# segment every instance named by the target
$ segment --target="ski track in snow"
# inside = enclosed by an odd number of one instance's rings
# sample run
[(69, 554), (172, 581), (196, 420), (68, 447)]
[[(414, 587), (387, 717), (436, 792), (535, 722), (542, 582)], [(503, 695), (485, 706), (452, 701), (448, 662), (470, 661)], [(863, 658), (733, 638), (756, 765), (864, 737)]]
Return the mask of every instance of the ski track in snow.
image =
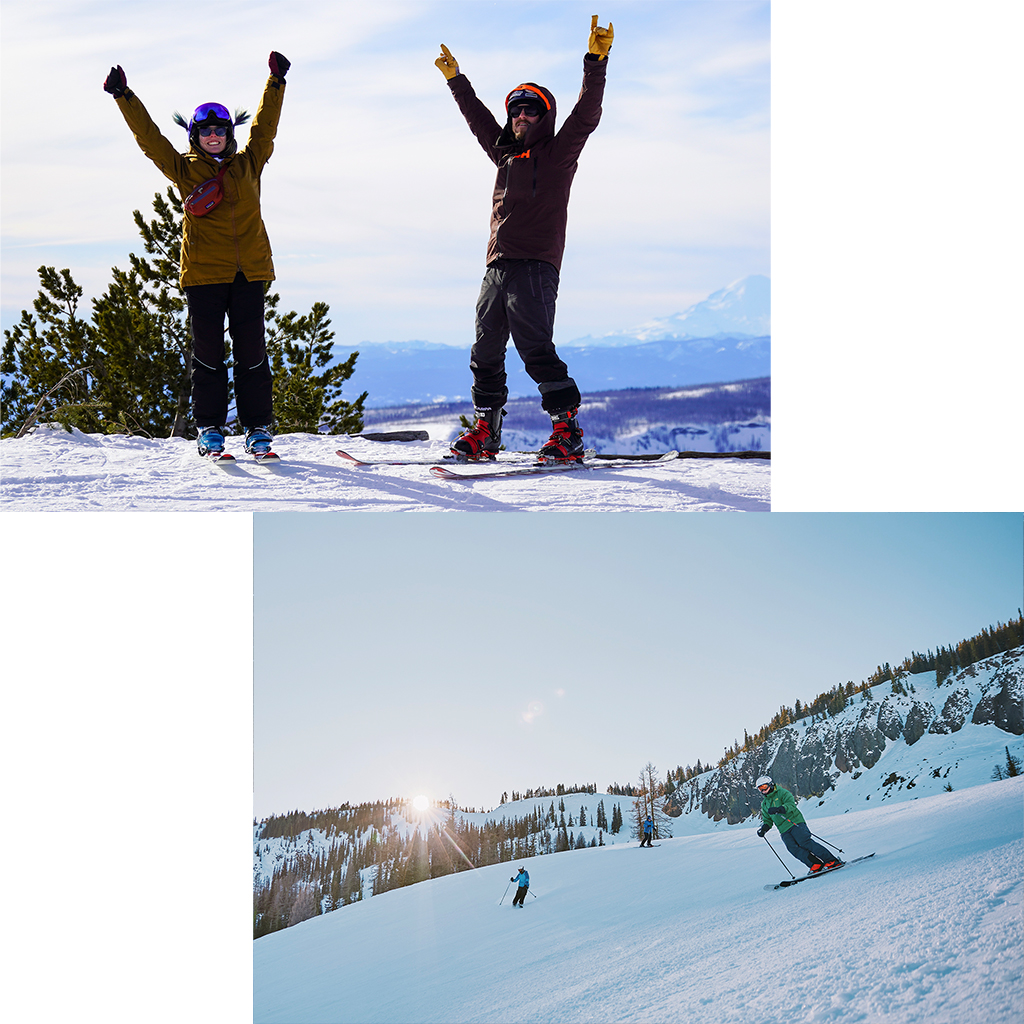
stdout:
[(242, 451), (241, 438), (229, 438), (227, 447), (238, 461), (228, 466), (204, 462), (197, 457), (194, 442), (182, 438), (149, 439), (119, 435), (93, 435), (42, 428), (29, 437), (3, 440), (0, 508), (24, 511), (488, 511), (770, 511), (770, 462), (759, 459), (684, 460), (655, 468), (640, 464), (597, 470), (503, 479), (444, 482), (431, 477), (427, 465), (352, 467), (334, 455), (339, 447), (366, 458), (440, 458), (449, 450), (446, 442), (378, 443), (344, 437), (287, 434), (276, 437), (274, 447), (284, 461), (271, 466), (254, 464)]
[(534, 887), (523, 911), (497, 905), (512, 866), (499, 864), (389, 892), (256, 940), (254, 945), (255, 1013), (256, 1022), (605, 1022), (693, 1022), (697, 1024), (769, 1024), (896, 1021), (900, 1024), (1019, 1024), (1024, 1008), (1021, 935), (1024, 779), (1019, 778), (867, 810), (810, 820), (812, 830), (844, 848), (848, 857), (877, 850), (876, 858), (790, 889), (766, 893), (760, 886), (786, 876), (751, 826), (663, 841), (660, 850), (640, 851), (634, 843), (526, 859)]

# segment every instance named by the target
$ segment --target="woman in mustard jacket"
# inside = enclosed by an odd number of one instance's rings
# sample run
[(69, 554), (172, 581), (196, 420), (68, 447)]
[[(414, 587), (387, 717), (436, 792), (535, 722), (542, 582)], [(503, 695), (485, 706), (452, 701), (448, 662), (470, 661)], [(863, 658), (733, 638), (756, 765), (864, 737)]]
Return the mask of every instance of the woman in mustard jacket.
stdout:
[(179, 280), (187, 298), (193, 341), (191, 376), (194, 419), (199, 430), (198, 446), (201, 456), (224, 455), (224, 427), (228, 413), (228, 376), (224, 358), (224, 319), (227, 315), (234, 359), (234, 380), (238, 421), (245, 430), (245, 450), (259, 457), (269, 454), (272, 440), (272, 378), (266, 351), (264, 327), (264, 284), (275, 279), (271, 250), (260, 209), (260, 175), (272, 153), (290, 62), (276, 51), (268, 58), (271, 73), (244, 148), (238, 151), (233, 128), (249, 119), (247, 114), (236, 111), (234, 116), (220, 103), (203, 103), (188, 122), (177, 113), (174, 120), (188, 130), (190, 149), (182, 154), (162, 135), (135, 94), (129, 90), (122, 67), (112, 68), (103, 86), (114, 98), (141, 149), (176, 186), (185, 204)]

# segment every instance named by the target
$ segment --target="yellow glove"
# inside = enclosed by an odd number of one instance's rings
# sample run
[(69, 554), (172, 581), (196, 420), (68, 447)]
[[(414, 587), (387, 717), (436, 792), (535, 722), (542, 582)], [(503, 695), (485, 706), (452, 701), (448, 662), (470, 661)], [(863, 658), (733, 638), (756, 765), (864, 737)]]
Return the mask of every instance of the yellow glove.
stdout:
[(612, 24), (610, 21), (607, 30), (598, 26), (598, 15), (593, 15), (589, 41), (589, 53), (598, 55), (600, 59), (606, 59), (612, 45), (614, 33)]
[(459, 68), (457, 62), (445, 45), (441, 44), (442, 55), (435, 61), (435, 65), (441, 70), (446, 80), (450, 80), (459, 74)]

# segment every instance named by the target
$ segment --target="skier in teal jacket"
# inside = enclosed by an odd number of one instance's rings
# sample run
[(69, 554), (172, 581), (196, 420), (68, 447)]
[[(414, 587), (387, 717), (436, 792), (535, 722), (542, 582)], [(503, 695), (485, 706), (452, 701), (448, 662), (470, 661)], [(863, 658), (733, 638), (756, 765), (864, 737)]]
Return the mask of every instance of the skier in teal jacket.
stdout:
[(782, 787), (776, 785), (770, 777), (766, 775), (757, 780), (756, 785), (763, 798), (761, 808), (762, 824), (757, 833), (759, 837), (765, 837), (774, 825), (778, 828), (784, 843), (791, 854), (807, 866), (812, 874), (820, 870), (840, 867), (843, 863), (832, 856), (829, 851), (814, 840), (792, 793)]
[(516, 894), (512, 902), (513, 906), (523, 907), (529, 884), (529, 877), (528, 873), (524, 867), (520, 866), (518, 870), (518, 875), (511, 878), (510, 881), (516, 881), (518, 886)]

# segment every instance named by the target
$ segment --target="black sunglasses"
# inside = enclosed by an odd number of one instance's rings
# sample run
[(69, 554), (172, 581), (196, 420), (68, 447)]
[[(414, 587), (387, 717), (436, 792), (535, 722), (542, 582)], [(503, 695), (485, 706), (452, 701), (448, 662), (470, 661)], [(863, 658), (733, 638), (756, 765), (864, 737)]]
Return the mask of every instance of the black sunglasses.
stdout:
[(200, 128), (199, 133), (202, 138), (210, 137), (211, 133), (219, 137), (224, 137), (226, 134), (226, 127), (210, 127), (208, 128)]

